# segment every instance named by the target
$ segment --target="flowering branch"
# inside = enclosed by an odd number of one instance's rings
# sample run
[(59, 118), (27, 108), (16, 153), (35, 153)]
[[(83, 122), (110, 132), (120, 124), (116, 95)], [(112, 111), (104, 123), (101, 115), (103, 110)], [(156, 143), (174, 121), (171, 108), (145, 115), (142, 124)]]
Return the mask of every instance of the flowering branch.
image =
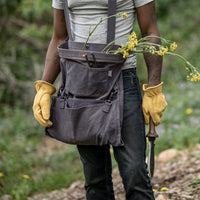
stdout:
[(185, 58), (178, 54), (170, 52), (165, 53), (168, 55), (172, 55), (177, 57), (181, 59), (184, 63), (186, 67), (186, 71), (190, 74), (187, 76), (187, 80), (189, 80), (193, 82), (195, 82), (200, 81), (200, 73), (198, 69), (194, 67), (191, 63), (186, 60)]
[[(112, 51), (112, 53), (118, 53), (122, 54), (124, 59), (128, 57), (130, 54), (137, 53), (149, 53), (153, 55), (160, 55), (158, 56), (170, 55), (175, 56), (179, 58), (184, 62), (186, 70), (189, 74), (188, 76), (187, 74), (187, 80), (194, 82), (200, 81), (200, 71), (196, 68), (182, 56), (178, 54), (173, 52), (177, 47), (177, 46), (176, 42), (171, 41), (161, 37), (152, 35), (144, 37), (138, 40), (135, 32), (132, 33), (132, 34), (128, 36), (129, 40), (128, 41), (125, 45), (121, 43), (121, 47), (117, 49), (119, 50)], [(152, 42), (147, 42), (147, 39), (152, 37), (161, 39), (162, 43), (163, 44), (150, 43)]]
[[(187, 74), (187, 80), (189, 80), (193, 82), (200, 81), (200, 73), (199, 69), (196, 68), (182, 56), (173, 52), (177, 47), (177, 46), (176, 42), (171, 41), (159, 36), (153, 35), (143, 37), (138, 40), (135, 32), (133, 32), (129, 35), (125, 35), (116, 39), (108, 44), (102, 51), (102, 52), (106, 51), (106, 53), (122, 54), (123, 58), (127, 58), (130, 54), (139, 53), (149, 53), (153, 55), (163, 56), (166, 55), (171, 55), (175, 56), (179, 58), (184, 62), (186, 70), (189, 74), (188, 76)], [(119, 14), (112, 15), (100, 20), (92, 30), (93, 31), (89, 31), (89, 34), (83, 47), (83, 51), (84, 50), (89, 39), (99, 25), (104, 21), (112, 17), (120, 16), (124, 18), (128, 18), (126, 13), (117, 13)], [(123, 38), (128, 38), (128, 42), (124, 45), (125, 44), (121, 44), (121, 47), (116, 50), (110, 50), (110, 49), (114, 43)], [(158, 38), (161, 40), (162, 44), (160, 44), (148, 42), (148, 38)]]
[(122, 16), (124, 18), (128, 17), (127, 16), (127, 14), (125, 13), (117, 13), (119, 14), (115, 14), (102, 19), (102, 17), (100, 20), (95, 26), (92, 30), (93, 31), (89, 31), (89, 34), (84, 45), (82, 50), (84, 50), (87, 44), (90, 37), (94, 32), (99, 25), (104, 21), (109, 19), (110, 18), (118, 16)]

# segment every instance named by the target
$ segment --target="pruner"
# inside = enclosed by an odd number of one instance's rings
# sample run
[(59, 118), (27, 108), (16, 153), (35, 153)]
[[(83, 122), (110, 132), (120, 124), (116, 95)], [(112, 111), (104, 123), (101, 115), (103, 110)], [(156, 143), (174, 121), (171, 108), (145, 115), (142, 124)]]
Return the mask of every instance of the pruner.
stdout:
[(145, 136), (148, 137), (149, 142), (148, 143), (149, 147), (148, 152), (148, 161), (147, 166), (148, 164), (148, 169), (150, 177), (151, 178), (153, 177), (154, 173), (154, 164), (155, 160), (154, 156), (155, 157), (154, 153), (155, 141), (156, 138), (159, 137), (157, 133), (156, 132), (154, 123), (152, 119), (153, 118), (150, 118), (149, 129), (149, 131), (147, 135)]

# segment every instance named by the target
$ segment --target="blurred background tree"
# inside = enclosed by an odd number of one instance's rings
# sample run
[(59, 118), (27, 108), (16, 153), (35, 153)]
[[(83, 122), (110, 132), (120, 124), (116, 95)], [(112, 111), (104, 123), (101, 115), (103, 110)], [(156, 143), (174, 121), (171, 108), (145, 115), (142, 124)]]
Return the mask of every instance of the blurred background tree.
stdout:
[(53, 16), (51, 2), (42, 0), (15, 0), (11, 1), (1, 0), (0, 3), (0, 74), (0, 104), (6, 104), (12, 106), (18, 106), (27, 108), (31, 106), (34, 91), (33, 88), (33, 81), (41, 77), (46, 51), (52, 32), (52, 22)]

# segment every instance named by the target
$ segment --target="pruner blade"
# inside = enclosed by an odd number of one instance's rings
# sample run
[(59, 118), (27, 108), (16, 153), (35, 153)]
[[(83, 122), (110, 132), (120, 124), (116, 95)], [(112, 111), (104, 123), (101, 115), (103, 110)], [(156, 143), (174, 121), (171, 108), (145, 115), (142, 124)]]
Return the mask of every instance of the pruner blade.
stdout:
[(148, 161), (147, 166), (148, 164), (148, 169), (150, 177), (151, 178), (153, 177), (154, 173), (154, 169), (155, 161), (154, 159), (155, 155), (154, 154), (155, 140), (158, 136), (159, 137), (157, 133), (156, 134), (155, 126), (152, 119), (150, 117), (149, 131), (147, 135), (145, 136), (148, 137), (149, 143), (148, 142), (149, 147), (148, 152)]

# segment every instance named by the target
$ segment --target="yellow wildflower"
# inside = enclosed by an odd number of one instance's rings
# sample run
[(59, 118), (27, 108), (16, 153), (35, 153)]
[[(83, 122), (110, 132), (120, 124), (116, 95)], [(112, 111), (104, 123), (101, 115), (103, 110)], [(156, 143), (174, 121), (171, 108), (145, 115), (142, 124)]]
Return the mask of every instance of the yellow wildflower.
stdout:
[(162, 56), (167, 53), (168, 49), (168, 47), (161, 47), (159, 51), (156, 53), (161, 56)]
[(187, 108), (186, 110), (186, 114), (190, 115), (193, 111), (192, 108)]
[(198, 81), (198, 77), (196, 75), (194, 78), (195, 83), (196, 82)]
[(162, 191), (168, 191), (168, 188), (167, 187), (163, 187), (159, 190)]
[(167, 53), (168, 51), (168, 47), (165, 47), (163, 51), (165, 52), (163, 53)]
[(122, 15), (123, 18), (127, 18), (127, 13), (124, 12)]
[(190, 70), (187, 66), (186, 71), (189, 72), (190, 72)]
[(123, 58), (127, 58), (129, 56), (129, 52), (126, 50), (124, 50), (123, 53)]
[(4, 149), (2, 152), (3, 154), (7, 154), (7, 153)]
[(23, 174), (22, 177), (26, 179), (29, 179), (30, 178), (29, 175)]
[(136, 38), (134, 42), (135, 44), (136, 47), (138, 44), (138, 40)]
[(196, 75), (193, 75), (191, 79), (192, 82), (196, 82), (200, 80), (200, 76)]
[(121, 42), (121, 47), (124, 48), (126, 46), (122, 43)]
[(135, 46), (139, 45), (138, 44), (137, 36), (135, 32), (132, 32), (132, 34), (128, 36), (129, 40), (129, 42), (134, 42)]
[(170, 46), (170, 51), (174, 51), (177, 47), (177, 43), (175, 42), (173, 42)]
[(4, 176), (4, 175), (1, 171), (0, 174), (0, 178)]
[(153, 192), (156, 192), (158, 190), (154, 189), (153, 188)]
[(164, 52), (162, 51), (158, 51), (158, 53), (157, 54), (161, 56), (165, 55), (164, 54)]
[(137, 38), (137, 36), (135, 32), (132, 32), (132, 36), (133, 38)]
[(79, 171), (78, 170), (76, 167), (74, 170), (75, 173)]
[(132, 35), (130, 35), (128, 36), (129, 40), (130, 41), (134, 41), (134, 37), (133, 39)]
[(131, 41), (128, 43), (128, 50), (132, 50), (131, 51), (134, 49), (135, 45), (135, 43)]

